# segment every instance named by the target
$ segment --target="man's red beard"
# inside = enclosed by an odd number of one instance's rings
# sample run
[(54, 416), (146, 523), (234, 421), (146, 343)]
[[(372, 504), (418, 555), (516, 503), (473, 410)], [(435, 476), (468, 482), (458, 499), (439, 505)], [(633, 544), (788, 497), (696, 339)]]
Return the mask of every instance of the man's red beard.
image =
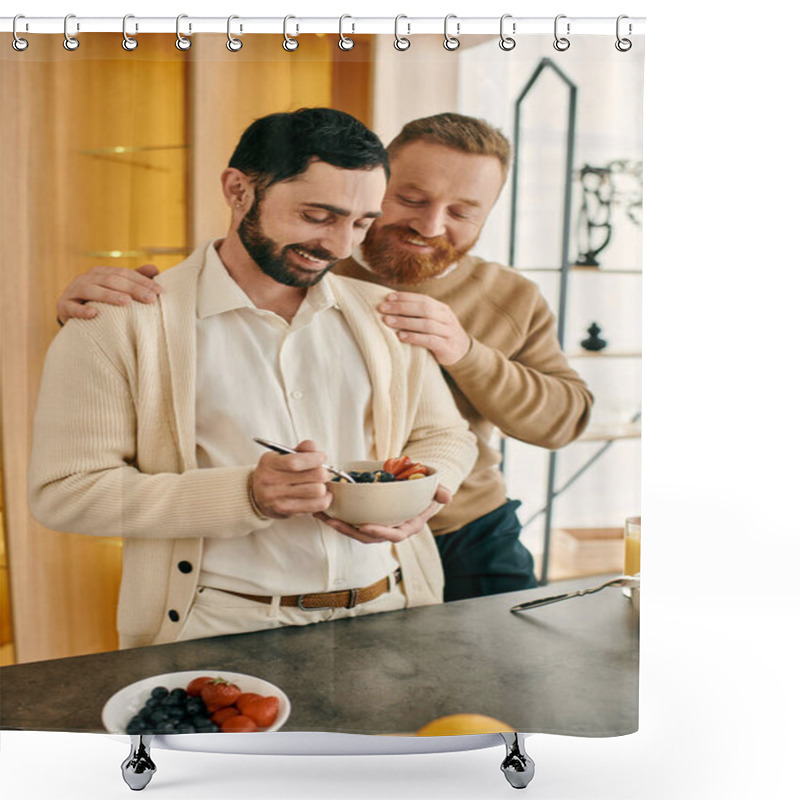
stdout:
[[(429, 238), (422, 237), (411, 229), (403, 225), (385, 225), (378, 228), (373, 225), (369, 230), (362, 245), (362, 252), (369, 266), (374, 272), (392, 283), (403, 284), (414, 284), (423, 282), (440, 274), (467, 253), (475, 243), (473, 242), (462, 248), (457, 248), (444, 236)], [(432, 252), (416, 254), (400, 248), (399, 244), (409, 240), (424, 240), (427, 245), (433, 248)]]

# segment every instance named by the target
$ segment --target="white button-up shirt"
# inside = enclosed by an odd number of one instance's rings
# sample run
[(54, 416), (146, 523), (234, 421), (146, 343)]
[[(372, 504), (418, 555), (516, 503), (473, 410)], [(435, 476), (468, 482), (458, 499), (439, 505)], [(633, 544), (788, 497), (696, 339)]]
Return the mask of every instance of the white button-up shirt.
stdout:
[[(254, 435), (293, 446), (305, 439), (313, 440), (333, 465), (370, 457), (373, 445), (370, 380), (360, 352), (325, 280), (310, 288), (291, 323), (271, 311), (257, 309), (239, 285), (231, 278), (211, 243), (198, 285), (196, 430), (198, 467), (209, 468), (256, 463), (265, 450), (253, 442)], [(393, 572), (397, 565), (389, 543), (365, 545), (341, 534), (306, 514), (264, 523), (264, 527), (238, 539), (205, 539), (200, 585), (252, 594), (285, 595), (364, 587)]]

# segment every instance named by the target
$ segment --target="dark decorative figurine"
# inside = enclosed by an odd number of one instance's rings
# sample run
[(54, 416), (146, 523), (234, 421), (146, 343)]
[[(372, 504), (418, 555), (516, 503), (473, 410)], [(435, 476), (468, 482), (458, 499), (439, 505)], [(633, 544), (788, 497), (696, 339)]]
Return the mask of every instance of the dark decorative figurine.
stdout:
[(581, 347), (588, 351), (597, 352), (603, 350), (607, 345), (607, 341), (599, 337), (601, 329), (594, 321), (587, 330), (589, 337), (581, 342)]
[(626, 217), (636, 225), (641, 225), (642, 187), (641, 162), (634, 163), (623, 160), (614, 160), (604, 167), (584, 165), (577, 175), (581, 188), (582, 199), (577, 222), (577, 233), (579, 254), (575, 267), (600, 267), (597, 257), (608, 245), (612, 235), (612, 207), (624, 205)]

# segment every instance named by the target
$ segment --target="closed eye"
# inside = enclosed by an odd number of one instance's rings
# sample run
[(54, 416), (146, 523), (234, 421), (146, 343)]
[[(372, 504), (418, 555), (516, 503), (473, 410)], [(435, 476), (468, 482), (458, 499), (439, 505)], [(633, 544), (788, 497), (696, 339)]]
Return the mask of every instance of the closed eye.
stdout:
[(426, 200), (408, 198), (406, 197), (398, 196), (398, 199), (403, 203), (410, 206), (420, 206), (425, 204)]
[(304, 220), (311, 223), (319, 224), (323, 224), (332, 220), (333, 219), (332, 215), (328, 214), (323, 214), (322, 216), (318, 216), (311, 214), (307, 212), (303, 212), (301, 215)]

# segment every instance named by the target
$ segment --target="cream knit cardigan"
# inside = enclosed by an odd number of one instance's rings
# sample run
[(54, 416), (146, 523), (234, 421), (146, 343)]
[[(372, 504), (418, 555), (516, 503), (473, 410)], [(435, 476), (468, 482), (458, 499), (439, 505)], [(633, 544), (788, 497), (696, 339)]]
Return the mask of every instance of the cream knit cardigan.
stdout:
[[(37, 520), (53, 529), (94, 535), (123, 537), (123, 569), (117, 617), (121, 648), (175, 641), (189, 613), (200, 570), (204, 537), (234, 538), (271, 525), (254, 514), (246, 485), (251, 466), (197, 469), (195, 451), (196, 293), (206, 245), (201, 246), (185, 261), (157, 278), (164, 288), (156, 304), (102, 307), (94, 320), (70, 320), (55, 338), (47, 354), (35, 417), (30, 473), (30, 507)], [(426, 350), (400, 343), (395, 334), (380, 323), (375, 309), (386, 289), (328, 274), (333, 293), (363, 355), (372, 382), (375, 457), (381, 459), (404, 453), (439, 470), (441, 484), (455, 492), (476, 459), (475, 438), (458, 412), (437, 364)], [(443, 579), (437, 548), (428, 528), (396, 546), (409, 605), (440, 603)]]

